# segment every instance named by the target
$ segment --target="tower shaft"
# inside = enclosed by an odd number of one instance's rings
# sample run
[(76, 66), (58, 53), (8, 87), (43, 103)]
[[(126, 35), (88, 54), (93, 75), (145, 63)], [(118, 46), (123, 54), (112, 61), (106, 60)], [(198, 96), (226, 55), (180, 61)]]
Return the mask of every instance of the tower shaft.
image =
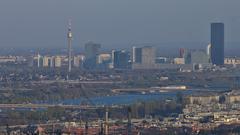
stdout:
[(68, 72), (71, 72), (72, 68), (72, 39), (70, 38), (68, 38)]
[(72, 68), (72, 34), (71, 27), (71, 23), (69, 20), (69, 25), (67, 37), (68, 39), (68, 72), (71, 72)]

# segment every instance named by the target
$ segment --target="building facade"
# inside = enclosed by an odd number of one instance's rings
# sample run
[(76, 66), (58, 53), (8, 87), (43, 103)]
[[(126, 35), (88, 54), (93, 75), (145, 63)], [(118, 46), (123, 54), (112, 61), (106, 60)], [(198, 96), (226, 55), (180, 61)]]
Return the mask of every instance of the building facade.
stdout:
[(100, 44), (92, 43), (94, 42), (89, 42), (85, 44), (85, 57), (84, 68), (87, 69), (95, 69), (97, 64), (97, 57), (99, 53), (100, 47), (101, 49), (101, 45)]
[(141, 67), (143, 69), (152, 69), (156, 64), (156, 51), (154, 47), (150, 46), (143, 46), (145, 47), (137, 48), (135, 47), (133, 48), (132, 59), (133, 62), (132, 65), (133, 69), (135, 67)]
[(211, 26), (211, 62), (216, 65), (223, 65), (224, 63), (224, 24), (222, 23), (212, 23)]
[(130, 62), (129, 64), (130, 56), (128, 52), (124, 50), (118, 51), (113, 50), (112, 54), (113, 66), (115, 69), (126, 69), (130, 67)]

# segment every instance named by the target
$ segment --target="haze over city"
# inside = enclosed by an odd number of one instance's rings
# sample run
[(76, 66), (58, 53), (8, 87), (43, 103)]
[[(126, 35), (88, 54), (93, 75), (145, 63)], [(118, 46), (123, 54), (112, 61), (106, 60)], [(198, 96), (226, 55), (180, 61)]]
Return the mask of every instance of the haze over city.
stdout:
[(196, 1), (190, 0), (130, 0), (121, 0), (117, 1), (107, 0), (102, 1), (96, 0), (42, 0), (38, 1), (26, 0), (17, 1), (17, 0), (0, 1), (0, 15), (1, 19), (0, 32), (0, 46), (4, 48), (15, 48), (21, 49), (26, 48), (30, 49), (51, 48), (66, 48), (66, 35), (68, 20), (71, 19), (74, 36), (73, 47), (81, 50), (86, 42), (93, 41), (102, 44), (104, 49), (123, 48), (129, 48), (133, 45), (148, 43), (153, 44), (157, 46), (176, 50), (180, 47), (201, 48), (205, 47), (210, 41), (209, 23), (213, 22), (225, 22), (226, 54), (238, 54), (234, 52), (228, 53), (238, 48), (240, 28), (239, 23), (240, 23), (239, 6), (240, 2), (235, 0), (230, 0), (227, 2), (224, 0), (200, 0)]
[(0, 122), (0, 135), (235, 135), (240, 134), (240, 40), (240, 11), (239, 7), (240, 1), (234, 0), (116, 0), (12, 0), (2, 1), (0, 3)]

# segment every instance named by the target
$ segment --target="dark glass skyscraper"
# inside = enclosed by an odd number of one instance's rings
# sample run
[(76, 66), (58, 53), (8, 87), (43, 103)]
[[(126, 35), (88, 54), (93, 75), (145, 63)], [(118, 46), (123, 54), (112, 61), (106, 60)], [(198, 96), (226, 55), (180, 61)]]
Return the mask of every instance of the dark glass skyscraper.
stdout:
[(120, 50), (122, 51), (114, 51), (112, 52), (113, 58), (113, 65), (115, 69), (125, 69), (129, 68), (130, 64), (129, 63), (130, 57), (129, 53), (124, 50)]
[(214, 64), (219, 65), (223, 65), (224, 63), (224, 24), (222, 23), (212, 23), (211, 26), (211, 62)]
[(141, 63), (142, 61), (142, 48), (139, 48), (133, 47), (132, 58), (132, 62), (135, 63)]
[(89, 42), (85, 44), (85, 57), (84, 68), (87, 69), (91, 70), (96, 68), (97, 64), (96, 66), (97, 62), (97, 56), (99, 55), (99, 51), (101, 47), (101, 45), (96, 43), (90, 42)]

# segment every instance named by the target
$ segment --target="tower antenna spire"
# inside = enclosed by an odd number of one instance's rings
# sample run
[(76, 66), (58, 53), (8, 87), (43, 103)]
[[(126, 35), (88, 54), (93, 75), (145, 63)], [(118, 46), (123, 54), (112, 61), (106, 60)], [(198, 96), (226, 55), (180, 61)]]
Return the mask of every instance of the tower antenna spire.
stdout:
[(68, 40), (68, 72), (71, 72), (72, 68), (72, 30), (71, 26), (72, 28), (71, 19), (69, 19), (68, 26), (68, 32), (67, 36)]
[(72, 20), (70, 18), (68, 21), (68, 30), (71, 31)]

